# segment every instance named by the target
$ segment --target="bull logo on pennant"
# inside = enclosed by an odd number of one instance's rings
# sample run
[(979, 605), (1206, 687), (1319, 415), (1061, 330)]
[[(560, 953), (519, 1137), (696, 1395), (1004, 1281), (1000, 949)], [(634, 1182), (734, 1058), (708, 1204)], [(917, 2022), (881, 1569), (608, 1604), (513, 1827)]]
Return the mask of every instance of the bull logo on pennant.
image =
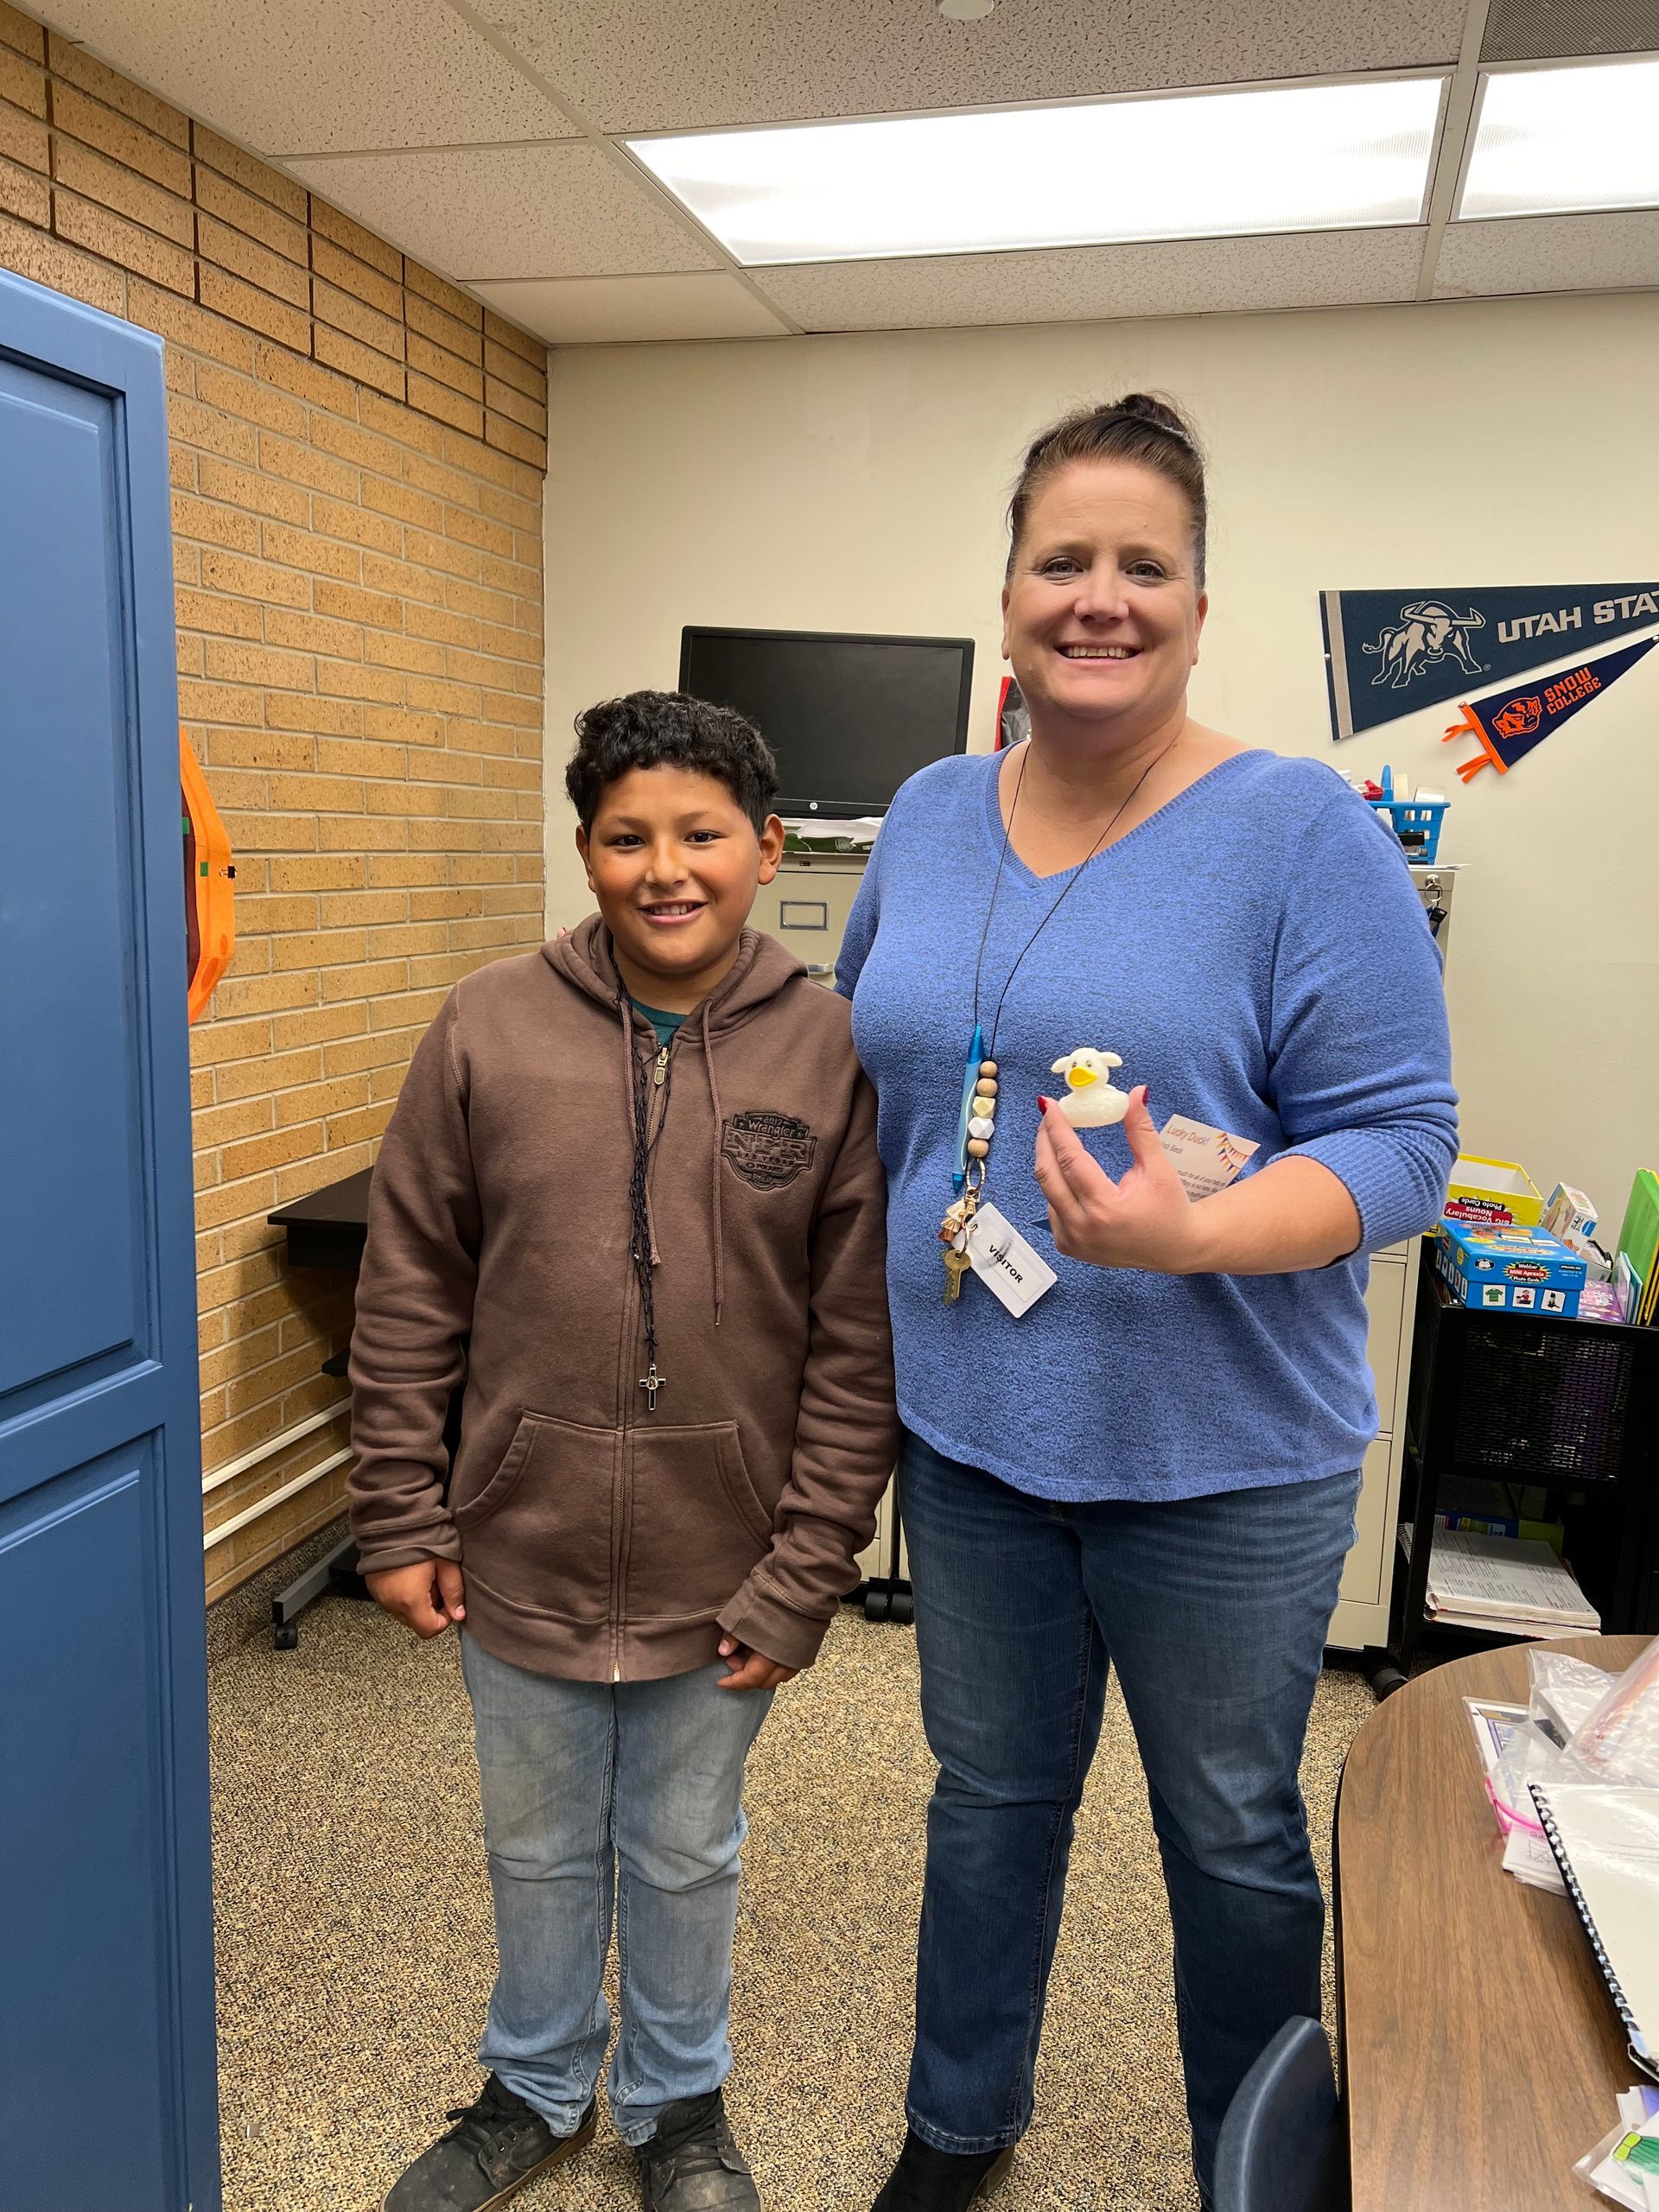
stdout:
[(1382, 629), (1376, 644), (1365, 644), (1362, 649), (1367, 655), (1380, 656), (1382, 664), (1372, 681), (1374, 686), (1389, 683), (1394, 689), (1406, 688), (1421, 670), (1439, 664), (1450, 657), (1469, 675), (1485, 673), (1486, 666), (1475, 658), (1469, 644), (1469, 632), (1484, 626), (1484, 617), (1477, 608), (1462, 614), (1439, 600), (1412, 601), (1401, 608), (1398, 624)]

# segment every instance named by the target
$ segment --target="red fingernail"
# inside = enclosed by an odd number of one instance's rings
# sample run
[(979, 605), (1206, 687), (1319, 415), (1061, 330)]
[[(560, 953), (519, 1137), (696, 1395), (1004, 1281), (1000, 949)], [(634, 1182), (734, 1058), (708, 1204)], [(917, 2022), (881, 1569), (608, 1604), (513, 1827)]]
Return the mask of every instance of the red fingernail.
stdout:
[(1038, 1103), (1039, 1112), (1039, 1116), (1046, 1114), (1053, 1102), (1043, 1095), (1039, 1095)]

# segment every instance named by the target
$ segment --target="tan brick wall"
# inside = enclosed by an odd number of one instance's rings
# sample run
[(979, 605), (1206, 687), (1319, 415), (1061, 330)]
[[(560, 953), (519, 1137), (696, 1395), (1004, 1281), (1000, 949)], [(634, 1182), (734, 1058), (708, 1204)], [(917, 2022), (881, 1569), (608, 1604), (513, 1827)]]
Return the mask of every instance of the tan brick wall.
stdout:
[[(542, 937), (542, 499), (546, 422), (543, 347), (293, 182), (0, 2), (0, 265), (157, 332), (167, 340), (181, 716), (236, 849), (238, 945), (234, 964), (192, 1036), (204, 1470), (222, 1468), (344, 1395), (319, 1363), (346, 1341), (351, 1301), (339, 1277), (287, 1271), (269, 1210), (369, 1165), (416, 1040), (457, 976)], [(207, 1551), (209, 1593), (226, 1590), (339, 1510), (343, 1468)], [(211, 1529), (341, 1449), (345, 1423), (333, 1421), (208, 1496)]]

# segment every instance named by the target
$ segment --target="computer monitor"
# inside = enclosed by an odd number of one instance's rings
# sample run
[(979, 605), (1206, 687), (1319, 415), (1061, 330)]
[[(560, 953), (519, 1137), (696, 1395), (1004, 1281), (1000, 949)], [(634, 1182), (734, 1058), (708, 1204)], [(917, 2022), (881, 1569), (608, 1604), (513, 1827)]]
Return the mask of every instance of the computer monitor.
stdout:
[(779, 777), (779, 811), (786, 816), (847, 819), (883, 813), (903, 782), (924, 765), (966, 747), (974, 650), (971, 639), (754, 630), (688, 626), (683, 628), (678, 687), (696, 697), (737, 709), (759, 728), (778, 759)]

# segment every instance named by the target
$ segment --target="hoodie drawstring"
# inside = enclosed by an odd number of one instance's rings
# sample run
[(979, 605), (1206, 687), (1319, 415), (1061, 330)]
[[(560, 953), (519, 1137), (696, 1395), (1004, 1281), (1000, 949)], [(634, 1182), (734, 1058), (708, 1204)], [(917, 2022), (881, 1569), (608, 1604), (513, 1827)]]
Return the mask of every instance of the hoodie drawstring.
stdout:
[(709, 1002), (705, 999), (702, 1014), (702, 1030), (707, 1078), (710, 1092), (714, 1121), (714, 1141), (711, 1151), (711, 1179), (714, 1265), (715, 1326), (719, 1329), (723, 1302), (723, 1236), (721, 1173), (723, 1118), (713, 1055)]

